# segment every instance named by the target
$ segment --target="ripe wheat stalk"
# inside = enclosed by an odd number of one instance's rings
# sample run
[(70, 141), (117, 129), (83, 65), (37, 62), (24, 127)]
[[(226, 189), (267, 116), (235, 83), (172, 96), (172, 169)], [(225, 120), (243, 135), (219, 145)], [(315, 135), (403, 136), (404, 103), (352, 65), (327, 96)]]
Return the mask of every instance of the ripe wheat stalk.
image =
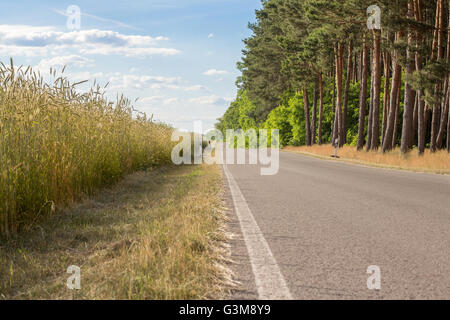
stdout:
[(86, 92), (82, 93), (75, 88), (83, 82), (71, 84), (65, 76), (57, 74), (55, 70), (50, 70), (53, 82), (47, 83), (40, 74), (27, 67), (15, 67), (11, 61), (10, 65), (0, 64), (0, 234), (7, 235), (34, 224), (43, 217), (84, 195), (88, 195), (98, 188), (114, 183), (125, 174), (156, 165), (170, 162), (172, 128), (162, 124), (156, 124), (141, 114), (133, 118), (133, 110), (129, 100), (122, 96), (118, 96), (115, 101), (109, 101), (105, 96), (105, 88), (95, 85)]

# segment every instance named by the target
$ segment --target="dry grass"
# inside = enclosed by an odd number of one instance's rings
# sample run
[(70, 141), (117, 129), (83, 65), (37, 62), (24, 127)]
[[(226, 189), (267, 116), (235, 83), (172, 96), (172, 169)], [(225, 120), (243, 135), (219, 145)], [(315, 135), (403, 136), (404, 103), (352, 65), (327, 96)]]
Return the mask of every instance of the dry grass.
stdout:
[[(407, 170), (425, 172), (431, 172), (443, 174), (450, 174), (450, 154), (445, 151), (440, 151), (433, 154), (428, 151), (422, 156), (418, 156), (417, 152), (414, 150), (405, 156), (402, 155), (399, 149), (385, 154), (380, 151), (377, 152), (373, 151), (368, 152), (362, 151), (358, 152), (355, 147), (345, 146), (339, 150), (338, 154), (340, 158), (339, 160), (373, 166)], [(334, 154), (334, 147), (330, 145), (315, 145), (311, 147), (301, 146), (303, 147), (288, 147), (284, 148), (285, 151), (296, 152), (332, 159), (329, 157)]]
[[(17, 235), (0, 244), (0, 298), (7, 299), (190, 299), (217, 298), (222, 295), (223, 272), (218, 263), (221, 258), (220, 246), (225, 236), (221, 229), (224, 217), (221, 208), (222, 177), (219, 166), (197, 166), (165, 167), (146, 172), (139, 172), (129, 176), (112, 188), (102, 191), (96, 196), (35, 227), (26, 235)], [(71, 265), (81, 266), (81, 290), (68, 290), (65, 283), (70, 275), (65, 270)]]
[(96, 189), (115, 183), (123, 176), (134, 171), (169, 162), (172, 145), (170, 141), (171, 129), (166, 126), (154, 124), (143, 116), (132, 118), (132, 107), (127, 99), (119, 97), (113, 103), (105, 98), (103, 88), (95, 86), (85, 93), (79, 93), (76, 89), (76, 84), (72, 84), (65, 78), (53, 72), (54, 83), (47, 83), (29, 68), (14, 67), (11, 61), (11, 67), (0, 64), (0, 235), (14, 233), (34, 224), (43, 217), (85, 195), (92, 194)]

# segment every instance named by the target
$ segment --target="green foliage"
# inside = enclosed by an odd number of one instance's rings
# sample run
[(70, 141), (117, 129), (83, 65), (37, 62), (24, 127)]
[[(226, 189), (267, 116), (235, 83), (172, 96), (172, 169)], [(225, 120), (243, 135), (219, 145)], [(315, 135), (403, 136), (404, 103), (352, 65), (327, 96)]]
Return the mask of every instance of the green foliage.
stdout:
[[(359, 108), (360, 82), (355, 83), (350, 85), (349, 90), (348, 110), (347, 119), (347, 141), (350, 145), (355, 146), (357, 141), (358, 132)], [(379, 123), (382, 124), (382, 116)], [(383, 98), (380, 99), (383, 101)]]
[[(352, 48), (352, 60), (361, 73), (361, 63), (363, 48), (367, 48), (369, 53), (369, 77), (367, 89), (366, 114), (363, 131), (367, 132), (371, 82), (375, 83), (375, 67), (372, 48), (379, 44), (382, 58), (389, 52), (392, 59), (392, 70), (397, 62), (402, 68), (402, 75), (399, 110), (395, 129), (397, 134), (392, 140), (399, 141), (401, 132), (405, 142), (411, 135), (412, 124), (402, 130), (406, 80), (416, 91), (421, 90), (428, 109), (432, 106), (440, 106), (432, 110), (443, 109), (445, 95), (444, 80), (449, 76), (450, 68), (445, 52), (447, 35), (445, 31), (438, 38), (439, 32), (435, 31), (437, 0), (420, 2), (420, 10), (413, 11), (412, 0), (262, 0), (263, 8), (256, 11), (256, 22), (248, 25), (254, 34), (245, 40), (242, 61), (237, 64), (242, 73), (237, 82), (240, 91), (237, 98), (219, 121), (217, 127), (223, 131), (228, 128), (243, 129), (260, 127), (280, 129), (281, 144), (305, 144), (306, 136), (305, 119), (317, 120), (314, 126), (318, 129), (318, 105), (316, 117), (312, 116), (314, 84), (322, 76), (324, 87), (322, 129), (322, 142), (331, 142), (333, 124), (335, 120), (335, 108), (333, 94), (333, 83), (337, 82), (336, 71), (343, 72), (342, 96), (346, 95), (347, 58), (350, 51), (344, 50), (341, 56), (336, 48)], [(353, 80), (348, 89), (348, 99), (346, 119), (346, 141), (352, 145), (357, 145), (360, 108), (360, 83)], [(382, 30), (375, 32), (366, 27), (369, 16), (366, 10), (371, 5), (380, 6)], [(381, 85), (375, 92), (380, 92), (380, 111), (377, 103), (374, 113), (381, 123), (372, 124), (371, 130), (382, 133), (384, 102), (384, 76)], [(410, 62), (423, 61), (420, 65), (415, 65), (416, 72), (404, 72), (410, 64), (407, 60), (407, 51), (412, 56)], [(444, 1), (444, 30), (448, 29), (448, 1)], [(302, 93), (306, 89), (308, 93), (309, 107), (304, 107)], [(312, 137), (317, 142), (317, 130)], [(427, 123), (426, 126), (430, 132), (431, 123)], [(309, 108), (310, 115), (303, 114)], [(407, 109), (413, 110), (410, 102)], [(440, 114), (434, 114), (434, 118), (438, 118)], [(381, 37), (375, 36), (381, 31)], [(440, 50), (437, 46), (440, 38)]]
[[(303, 104), (303, 93), (285, 93), (280, 104), (269, 113), (265, 121), (257, 124), (253, 116), (256, 111), (255, 103), (252, 103), (245, 91), (240, 91), (236, 100), (232, 103), (222, 118), (221, 117), (215, 127), (225, 135), (227, 129), (240, 129), (244, 130), (261, 128), (266, 129), (276, 129), (280, 130), (280, 143), (283, 145), (302, 145), (306, 143), (305, 130), (305, 118)], [(358, 128), (359, 104), (359, 94), (360, 86), (358, 81), (350, 86), (347, 124), (348, 132), (348, 141), (356, 141)], [(332, 79), (327, 79), (324, 83), (324, 95), (322, 131), (324, 141), (330, 141), (333, 122), (334, 120), (334, 108), (332, 104)], [(312, 94), (309, 95), (310, 102), (313, 99)], [(310, 118), (312, 111), (310, 110)]]
[(289, 108), (282, 104), (278, 107), (272, 110), (269, 114), (264, 124), (264, 128), (269, 130), (276, 129), (280, 130), (280, 143), (284, 146), (292, 143), (291, 142), (293, 137), (292, 130), (293, 129), (291, 124), (289, 121), (290, 113), (291, 113)]
[(218, 123), (216, 123), (216, 129), (220, 130), (225, 136), (225, 134), (227, 129), (232, 129), (234, 130), (241, 129), (245, 130), (258, 128), (258, 124), (256, 123), (255, 116), (256, 106), (249, 98), (246, 91), (240, 90), (237, 97), (232, 103), (225, 113), (224, 116), (218, 119)]

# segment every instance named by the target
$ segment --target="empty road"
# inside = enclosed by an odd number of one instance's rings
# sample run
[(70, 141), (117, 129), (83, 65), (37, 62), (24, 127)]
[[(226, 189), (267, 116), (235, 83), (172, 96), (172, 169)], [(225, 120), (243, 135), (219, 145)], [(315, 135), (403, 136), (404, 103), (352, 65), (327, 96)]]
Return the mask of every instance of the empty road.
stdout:
[[(231, 245), (236, 280), (240, 283), (232, 298), (241, 299), (263, 298), (296, 299), (450, 299), (450, 176), (417, 173), (365, 167), (333, 161), (327, 161), (281, 151), (279, 173), (273, 176), (261, 176), (259, 165), (224, 165), (228, 206), (232, 208), (230, 228), (234, 235)], [(368, 290), (368, 266), (378, 266), (381, 273), (381, 290)]]

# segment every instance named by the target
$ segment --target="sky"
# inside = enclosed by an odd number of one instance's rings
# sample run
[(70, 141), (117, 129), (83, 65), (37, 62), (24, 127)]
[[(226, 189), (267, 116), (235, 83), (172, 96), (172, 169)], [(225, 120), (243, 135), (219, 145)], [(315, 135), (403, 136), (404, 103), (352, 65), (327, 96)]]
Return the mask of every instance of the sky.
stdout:
[(66, 65), (64, 75), (74, 82), (89, 80), (91, 84), (95, 80), (102, 85), (108, 84), (108, 97), (115, 97), (118, 92), (132, 100), (134, 107), (157, 120), (184, 130), (193, 130), (195, 121), (202, 121), (203, 131), (213, 128), (217, 118), (223, 115), (236, 93), (235, 80), (240, 74), (235, 65), (241, 58), (243, 46), (242, 40), (251, 34), (247, 24), (255, 19), (254, 11), (262, 6), (260, 0), (144, 0), (122, 1), (102, 0), (79, 1), (20, 0), (8, 2), (0, 12), (0, 61), (7, 63), (12, 56), (15, 65), (29, 65), (48, 78), (50, 67), (60, 70)]

